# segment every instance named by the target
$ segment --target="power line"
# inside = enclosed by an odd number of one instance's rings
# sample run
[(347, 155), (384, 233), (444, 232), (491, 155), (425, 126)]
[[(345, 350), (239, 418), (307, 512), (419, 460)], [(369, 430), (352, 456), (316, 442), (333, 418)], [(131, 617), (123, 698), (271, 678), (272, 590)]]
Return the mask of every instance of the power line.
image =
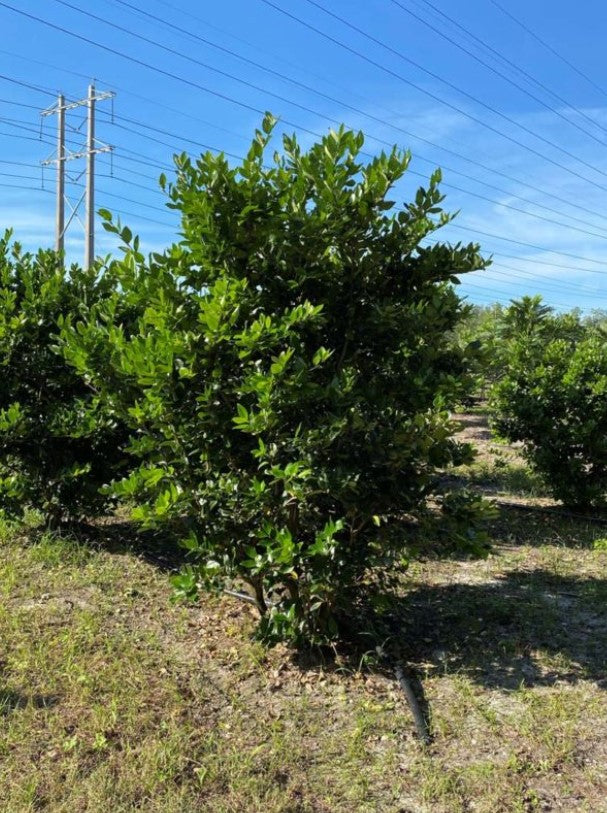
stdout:
[[(482, 279), (521, 287), (520, 279), (525, 285), (525, 287), (536, 290), (540, 289), (559, 294), (571, 295), (571, 290), (561, 287), (557, 284), (551, 285), (550, 283), (542, 284), (537, 277), (526, 277), (521, 275), (495, 270), (491, 266), (491, 272), (497, 275), (497, 279), (488, 273), (482, 277)], [(584, 292), (578, 289), (579, 295), (593, 296), (596, 292)], [(509, 283), (512, 277), (515, 280)]]
[[(155, 219), (136, 213), (122, 209), (114, 209), (115, 213), (153, 223), (157, 225), (163, 226), (171, 228), (172, 224)], [(22, 191), (29, 191), (38, 192), (46, 194), (54, 194), (53, 190), (34, 186), (27, 186), (20, 184), (14, 184), (0, 183), (0, 187), (14, 189)], [(99, 190), (103, 194), (107, 194), (109, 193)], [(132, 201), (138, 205), (141, 205), (136, 201)], [(82, 187), (82, 184), (75, 184)]]
[[(536, 265), (540, 265), (553, 268), (575, 272), (590, 273), (600, 273), (593, 269), (583, 268), (560, 264), (552, 261), (550, 262), (522, 256), (508, 254), (499, 250), (491, 252), (493, 256), (505, 257), (505, 258)], [(552, 249), (542, 249), (543, 251), (547, 251), (549, 253), (554, 253)]]
[[(590, 260), (591, 262), (595, 262), (596, 261)], [(550, 250), (548, 249), (543, 249), (548, 251)], [(531, 245), (529, 244), (524, 244), (527, 245)], [(560, 252), (555, 252), (558, 253), (562, 253)], [(499, 238), (502, 239), (504, 238)], [(571, 255), (574, 256), (576, 255)], [(589, 258), (584, 258), (587, 259)], [(538, 246), (537, 248), (539, 248)]]
[[(442, 186), (449, 188), (493, 204), (558, 226), (601, 239), (605, 239), (605, 235), (576, 227), (576, 226), (523, 209), (501, 201), (490, 198), (447, 182), (443, 181)], [(157, 132), (165, 134), (170, 137), (177, 138), (207, 149), (217, 152), (222, 152), (219, 148), (196, 141), (160, 128), (155, 127), (133, 119), (114, 114), (114, 118), (130, 122), (138, 126)], [(136, 133), (173, 149), (179, 149), (174, 145), (151, 137), (127, 127), (121, 127), (129, 132)], [(243, 157), (223, 150), (226, 155), (243, 161)], [(408, 169), (409, 174), (423, 178), (427, 177), (421, 173)], [(522, 198), (526, 202), (536, 206), (540, 205)], [(509, 193), (502, 189), (505, 195)]]
[[(581, 260), (585, 262), (591, 262), (599, 264), (604, 264), (600, 261), (566, 252), (559, 251), (529, 243), (515, 240), (479, 230), (479, 229), (457, 224), (450, 224), (455, 228), (473, 232), (475, 234), (482, 235), (519, 245), (551, 253), (562, 256)], [(23, 123), (15, 123), (20, 120), (13, 120), (13, 122), (6, 122), (15, 126), (23, 127)], [(587, 269), (591, 273), (606, 273), (593, 269)], [(165, 142), (160, 142), (169, 146), (173, 146)], [(147, 204), (140, 204), (144, 206), (150, 206)]]
[[(189, 31), (164, 19), (139, 8), (126, 0), (111, 0), (114, 4), (118, 4), (135, 11), (146, 17), (155, 21), (166, 27), (203, 43), (219, 50), (269, 73), (294, 84), (338, 104), (379, 123), (392, 127), (410, 137), (419, 138), (418, 136), (386, 120), (370, 114), (343, 101), (327, 95), (310, 86), (293, 79), (250, 59), (241, 55), (230, 49), (217, 44), (206, 38)], [(573, 229), (588, 234), (602, 238), (603, 236), (589, 231), (586, 229), (576, 229), (569, 224), (565, 224), (560, 221), (556, 221), (525, 211), (502, 202), (487, 198), (465, 189), (451, 185), (449, 186), (454, 189), (504, 207), (509, 208), (527, 215), (539, 218), (563, 227)], [(422, 160), (434, 164), (435, 162), (422, 156), (417, 153), (417, 157)], [(462, 173), (458, 173), (468, 178), (478, 182), (478, 180)], [(538, 206), (535, 202), (522, 198), (526, 202)], [(444, 149), (440, 145), (430, 142), (428, 142), (440, 149)], [(391, 0), (399, 6), (398, 0)], [(607, 143), (598, 139), (599, 143), (603, 144)], [(549, 108), (555, 112), (560, 115), (559, 111)], [(446, 167), (444, 168), (449, 171), (456, 171)], [(383, 139), (381, 143), (388, 144)], [(475, 58), (475, 54), (470, 54)], [(450, 185), (445, 183), (445, 187)], [(63, 0), (57, 0), (59, 3)], [(505, 194), (509, 194), (503, 190)]]
[[(10, 119), (0, 117), (0, 122), (24, 131), (34, 133), (39, 132), (34, 128), (29, 126), (29, 122), (24, 121), (20, 119)], [(160, 170), (166, 170), (171, 171), (175, 168), (165, 165), (144, 161), (144, 163)], [(53, 142), (47, 140), (39, 136), (37, 139), (33, 139), (50, 146), (54, 146)], [(158, 179), (153, 179), (149, 176), (134, 170), (124, 170), (155, 181)], [(66, 139), (66, 143), (77, 147), (80, 143), (72, 139)], [(38, 110), (38, 106), (32, 105), (24, 105), (15, 101), (15, 104)], [(130, 132), (146, 137), (145, 135), (129, 128), (123, 128)], [(124, 156), (125, 160), (130, 161), (137, 161), (137, 157)], [(116, 149), (123, 151), (127, 151), (126, 149), (116, 144)], [(29, 166), (38, 166), (40, 165), (23, 164)], [(166, 142), (159, 142), (170, 146)], [(134, 155), (139, 155), (139, 153), (134, 153)], [(209, 146), (208, 149), (214, 149)], [(11, 164), (16, 162), (7, 162)]]
[[(76, 6), (66, 0), (53, 0), (62, 5), (154, 46), (214, 72), (253, 89), (268, 94), (281, 101), (299, 108), (314, 115), (320, 115), (309, 107), (211, 65), (147, 37)], [(508, 135), (446, 101), (435, 96), (428, 91), (422, 91), (501, 136), (565, 171), (607, 192), (607, 188), (571, 169), (518, 140)], [(486, 104), (429, 71), (424, 70), (432, 76), (454, 88), (501, 117), (596, 172), (607, 177), (607, 173), (579, 158), (568, 151)], [(306, 0), (355, 30), (364, 33), (355, 26), (332, 12), (328, 11), (314, 0)], [(413, 61), (381, 43), (370, 35), (364, 35), (400, 56), (408, 62)], [(410, 81), (382, 66), (382, 70), (386, 70), (411, 85)], [(261, 1), (274, 6), (269, 0)], [(369, 57), (362, 55), (369, 62)], [(323, 114), (323, 118), (328, 118)]]
[[(110, 197), (114, 197), (124, 201), (148, 208), (158, 210), (159, 207), (119, 195), (105, 190), (99, 189), (98, 191), (102, 194)], [(3, 122), (16, 128), (30, 132), (36, 132), (36, 130), (28, 128), (24, 123), (19, 120), (10, 120), (0, 119), (0, 123)], [(29, 140), (40, 142), (41, 138), (29, 138), (26, 136), (0, 132), (0, 135), (7, 135), (12, 137), (25, 138)], [(83, 184), (69, 180), (66, 182), (71, 185), (79, 186), (83, 189)], [(146, 191), (150, 191), (147, 187), (129, 182), (133, 186), (138, 186), (145, 189)], [(78, 144), (77, 142), (67, 140), (67, 143)], [(43, 140), (41, 140), (48, 145), (53, 143)], [(27, 179), (34, 180), (32, 177)], [(122, 179), (115, 178), (117, 181)], [(160, 221), (153, 221), (158, 223)]]
[(511, 60), (498, 50), (490, 45), (483, 39), (477, 36), (472, 32), (440, 9), (429, 0), (417, 0), (418, 4), (421, 2), (445, 19), (488, 51), (497, 57), (513, 69), (542, 89), (554, 98), (573, 110), (580, 116), (584, 118), (589, 122), (603, 131), (606, 132), (605, 128), (598, 122), (590, 116), (557, 93), (523, 68)]
[[(12, 7), (5, 3), (0, 3), (0, 6), (4, 6), (31, 19), (95, 46), (161, 74), (169, 77), (228, 101), (246, 109), (262, 114), (262, 110), (204, 86), (183, 77), (150, 64), (112, 48), (45, 20)], [(568, 200), (488, 166), (447, 148), (434, 143), (410, 132), (410, 136), (443, 150), (464, 160), (516, 183), (519, 183), (533, 190), (604, 220), (605, 216), (595, 212), (579, 204), (572, 204)], [(492, 185), (449, 167), (444, 167), (449, 171), (474, 181), (491, 187)], [(318, 133), (310, 129), (284, 119), (284, 122), (318, 138)], [(368, 137), (386, 145), (393, 146), (390, 142), (368, 134)], [(543, 208), (550, 208), (517, 196), (522, 200), (535, 206)], [(320, 117), (329, 118), (317, 111), (309, 110)], [(418, 156), (422, 160), (435, 165), (434, 161)]]
[(50, 89), (41, 87), (41, 86), (26, 82), (22, 80), (19, 80), (13, 77), (9, 77), (3, 74), (0, 74), (0, 79), (3, 79), (12, 83), (26, 88), (32, 90), (39, 92), (46, 95), (56, 96), (56, 93)]
[[(310, 70), (309, 66), (303, 66), (290, 61), (275, 52), (270, 52), (266, 49), (250, 41), (236, 35), (231, 31), (222, 28), (209, 21), (198, 16), (185, 9), (177, 8), (174, 3), (169, 3), (162, 0), (156, 0), (157, 4), (164, 6), (170, 11), (172, 16), (178, 11), (186, 17), (196, 21), (207, 27), (231, 38), (242, 44), (252, 48), (257, 51), (288, 66), (333, 86), (350, 96), (355, 96), (363, 101), (369, 102), (369, 99), (337, 83), (327, 76), (316, 73)], [(391, 114), (399, 116), (400, 114), (383, 106), (380, 107)], [(116, 5), (121, 0), (107, 0), (105, 1)], [(145, 14), (142, 9), (137, 9), (141, 14)], [(377, 99), (372, 101), (377, 107)]]
[[(472, 51), (436, 27), (412, 10), (408, 8), (398, 0), (391, 0), (400, 10), (420, 22), (446, 41), (450, 43), (490, 71), (504, 80), (552, 113), (591, 138), (603, 146), (607, 145), (605, 141), (570, 119), (562, 112), (516, 82), (501, 71), (488, 63)], [(594, 122), (592, 123), (604, 131), (602, 127)], [(479, 42), (484, 43), (479, 38)]]
[[(485, 128), (559, 168), (605, 191), (607, 188), (584, 176), (504, 132), (420, 86), (393, 70), (372, 59), (365, 54), (335, 38), (277, 5), (271, 0), (260, 0), (265, 4), (273, 8), (371, 64), (388, 74), (413, 87), (433, 99), (466, 117)], [(590, 164), (508, 116), (421, 65), (342, 17), (327, 9), (315, 0), (304, 0), (386, 50), (404, 60), (430, 76), (469, 98), (476, 103), (508, 122), (598, 173), (607, 176), (607, 173)], [(56, 0), (57, 3), (65, 0)]]
[[(549, 192), (470, 158), (460, 153), (384, 120), (378, 120), (383, 124), (390, 126), (417, 140), (443, 151), (469, 163), (527, 188), (598, 218), (607, 220), (607, 216), (591, 210), (579, 204), (571, 204), (571, 201)], [(565, 214), (560, 211), (528, 199), (448, 166), (441, 162), (445, 170), (519, 200), (555, 214)], [(130, 95), (172, 112), (180, 114), (207, 125), (215, 127), (240, 138), (242, 137), (239, 133), (219, 127), (213, 123), (133, 92), (117, 86), (121, 93)], [(88, 79), (86, 75), (54, 65), (0, 49), (0, 52), (6, 53), (10, 56), (15, 57), (78, 77)], [(1, 79), (55, 95), (49, 91), (0, 74)], [(393, 146), (390, 142), (367, 133), (367, 137), (384, 145)], [(434, 166), (436, 162), (416, 152), (416, 158)], [(571, 219), (586, 225), (588, 221), (568, 215)], [(291, 124), (314, 135), (318, 134), (292, 123)], [(334, 99), (336, 103), (348, 107), (347, 103)], [(350, 108), (366, 116), (365, 112), (356, 108)], [(142, 123), (138, 123), (142, 126), (149, 126)], [(237, 100), (230, 100), (238, 104)], [(321, 118), (323, 114), (317, 113)], [(193, 15), (187, 15), (199, 19)]]
[(491, 271), (505, 276), (511, 276), (517, 278), (535, 280), (542, 284), (542, 287), (549, 287), (565, 293), (578, 293), (591, 295), (596, 294), (597, 288), (595, 287), (591, 290), (586, 290), (578, 284), (571, 283), (534, 273), (501, 264), (493, 263), (490, 268)]
[[(515, 207), (511, 205), (482, 196), (477, 193), (446, 183), (443, 185), (448, 186), (454, 189), (492, 203), (496, 205), (504, 207), (523, 214), (527, 216), (536, 218), (566, 228), (577, 231), (582, 233), (601, 238), (603, 237), (603, 235), (592, 232), (586, 229), (580, 229), (567, 223), (563, 223), (562, 221), (557, 221), (551, 218), (546, 217), (533, 212), (529, 212), (518, 207)], [(131, 34), (148, 42), (153, 42), (147, 38), (143, 38), (138, 35), (128, 31), (129, 30), (104, 20), (96, 15), (84, 11), (73, 5), (62, 0), (55, 0), (58, 2), (80, 12), (103, 22), (114, 27)], [(177, 136), (167, 131), (160, 128), (156, 128), (149, 125), (140, 125), (145, 127), (148, 129), (169, 135), (169, 136), (178, 137), (196, 145), (197, 146), (201, 146), (206, 149), (210, 149), (215, 151), (219, 151), (218, 148), (213, 147), (181, 136)], [(117, 118), (137, 124), (141, 124), (141, 123), (123, 116), (117, 116)], [(189, 33), (178, 27), (168, 23), (170, 27), (187, 34)], [(159, 18), (146, 12), (141, 12), (154, 19), (164, 22)], [(232, 153), (226, 152), (227, 155), (241, 160), (242, 156), (235, 155)], [(137, 9), (129, 3), (126, 3), (121, 0), (116, 1), (129, 7)], [(173, 146), (157, 139), (151, 139), (167, 146)], [(416, 174), (422, 177), (421, 173), (416, 173), (412, 170), (410, 174)], [(229, 49), (220, 48), (223, 50), (233, 54)], [(196, 35), (190, 35), (197, 39), (201, 39)], [(211, 44), (209, 40), (202, 39), (205, 42)], [(174, 53), (178, 53), (171, 49), (167, 49)], [(136, 132), (127, 128), (123, 128), (132, 132)], [(245, 59), (246, 62), (251, 62), (251, 60)], [(259, 67), (258, 63), (252, 63)], [(271, 73), (276, 73), (275, 71), (271, 71)], [(333, 101), (339, 101), (334, 99)], [(377, 117), (371, 117), (375, 119)]]
[[(568, 223), (561, 221), (555, 220), (536, 213), (527, 211), (518, 207), (479, 194), (470, 190), (464, 189), (448, 182), (443, 182), (443, 186), (508, 209), (538, 219), (591, 236), (604, 239), (605, 235), (585, 229), (581, 229)], [(222, 152), (218, 148), (190, 139), (163, 129), (154, 127), (130, 118), (114, 114), (114, 117), (171, 137), (178, 138), (213, 151)], [(424, 174), (409, 169), (409, 174), (424, 178)], [(243, 157), (229, 152), (224, 153), (239, 160), (243, 160)], [(159, 143), (177, 149), (174, 145), (155, 139), (151, 139)], [(522, 198), (525, 202), (535, 205), (540, 205), (526, 199)], [(137, 132), (128, 128), (122, 128), (132, 132)], [(504, 194), (509, 194), (503, 189)]]
[[(512, 273), (507, 273), (508, 269), (504, 267), (506, 269), (502, 274), (498, 269), (501, 266), (491, 266), (490, 271), (508, 277), (513, 276), (530, 282), (534, 280), (538, 280), (542, 283), (542, 287), (555, 290), (558, 288), (563, 292), (565, 283), (557, 284), (538, 275), (528, 274), (524, 277), (522, 272), (518, 269), (511, 269)], [(0, 177), (7, 177), (25, 180), (36, 180), (36, 178), (26, 175), (0, 172)], [(98, 190), (103, 194), (141, 205), (140, 201), (133, 201), (127, 198), (102, 190)], [(37, 164), (27, 164), (23, 162), (4, 162), (32, 168), (36, 168)], [(570, 288), (580, 293), (584, 293), (579, 286), (570, 285)], [(76, 182), (68, 181), (69, 184), (82, 188), (83, 184)], [(123, 182), (145, 189), (142, 185), (134, 184), (130, 181), (125, 180)], [(491, 279), (487, 272), (483, 272), (483, 276), (487, 273), (486, 279)], [(51, 191), (44, 189), (40, 188), (40, 191)], [(124, 180), (119, 178), (115, 177), (114, 180)], [(114, 177), (114, 176), (101, 176), (104, 177)], [(160, 221), (153, 221), (159, 224)]]
[[(128, 95), (189, 119), (242, 139), (247, 140), (242, 134), (224, 127), (210, 120), (203, 119), (188, 112), (161, 102), (157, 99), (152, 99), (118, 85), (111, 83), (122, 95)], [(14, 58), (20, 59), (26, 62), (55, 70), (77, 78), (89, 81), (90, 77), (86, 74), (50, 63), (29, 57), (1, 48), (0, 52)], [(21, 84), (32, 89), (37, 89), (52, 96), (56, 96), (56, 92), (44, 90), (1, 74), (0, 78), (16, 84)]]
[(525, 31), (533, 38), (576, 73), (585, 80), (603, 95), (607, 96), (607, 91), (599, 85), (590, 77), (571, 62), (528, 26), (500, 4), (497, 0), (489, 0), (493, 5)]
[[(472, 288), (476, 290), (486, 292), (483, 294), (472, 294), (477, 299), (485, 299), (486, 302), (509, 303), (518, 297), (513, 296), (507, 299), (507, 295), (495, 296), (481, 286), (478, 286), (462, 281), (460, 285), (466, 285), (467, 288)], [(572, 309), (570, 304), (567, 304), (555, 302), (547, 302), (545, 303), (553, 307), (563, 308), (569, 311)], [(588, 310), (590, 308), (577, 306), (577, 309), (581, 311)]]
[[(474, 234), (481, 235), (537, 250), (587, 262), (594, 263), (605, 266), (605, 261), (578, 255), (566, 252), (559, 251), (546, 247), (539, 246), (531, 243), (516, 240), (491, 233), (486, 232), (476, 228), (455, 223), (449, 223), (450, 227), (474, 233)], [(606, 273), (607, 271), (602, 271), (587, 269), (588, 273), (595, 273), (599, 274)]]
[[(512, 269), (502, 266), (492, 266), (490, 271), (507, 278), (514, 277), (521, 279), (529, 284), (535, 283), (536, 286), (549, 290), (558, 290), (566, 292), (564, 287), (566, 283), (559, 284), (540, 276), (528, 273), (524, 276), (525, 272), (518, 269)], [(131, 199), (100, 189), (100, 194), (144, 206), (155, 209), (159, 208)], [(0, 177), (7, 177), (25, 180), (35, 180), (32, 176), (0, 172)], [(137, 217), (161, 225), (170, 225), (165, 222), (129, 212), (126, 215)], [(20, 188), (38, 191), (51, 192), (41, 187), (27, 187), (20, 185), (0, 184), (12, 188)], [(27, 164), (23, 162), (10, 162), (6, 161), (3, 163), (11, 163), (21, 166), (35, 168), (36, 164)], [(586, 293), (579, 286), (569, 285), (570, 288), (580, 294)], [(82, 188), (83, 184), (73, 181), (68, 181), (68, 184)], [(129, 181), (124, 181), (133, 185), (147, 189), (139, 184), (133, 184)], [(499, 267), (504, 267), (506, 272), (499, 272)], [(482, 272), (487, 274), (486, 279), (492, 279), (487, 272)], [(431, 245), (437, 244), (435, 240)], [(115, 180), (124, 180), (119, 178)]]
[[(172, 48), (152, 39), (78, 7), (64, 0), (54, 0), (54, 2), (69, 8), (106, 25), (122, 32), (173, 55), (183, 59), (241, 84), (249, 88), (274, 97), (280, 101), (297, 107), (305, 112), (315, 115), (319, 115), (317, 112), (307, 106), (255, 84), (247, 80), (213, 66), (187, 54)], [(324, 119), (326, 114), (320, 114)]]
[[(508, 276), (516, 276), (522, 279), (530, 278), (539, 282), (544, 287), (549, 284), (552, 288), (558, 285), (561, 293), (578, 293), (590, 295), (596, 294), (596, 287), (591, 290), (585, 290), (578, 284), (557, 280), (532, 272), (495, 262), (493, 257), (504, 257), (527, 263), (544, 265), (550, 268), (563, 269), (575, 272), (582, 272), (597, 273), (587, 269), (579, 269), (571, 266), (555, 265), (512, 255), (491, 251), (491, 264), (488, 269), (476, 272), (470, 272), (470, 274), (485, 274), (493, 272)], [(426, 237), (425, 241), (426, 245), (436, 245), (446, 242)], [(487, 250), (485, 246), (482, 251)]]
[[(0, 131), (0, 136), (2, 136), (24, 140), (38, 142), (40, 142), (40, 138), (38, 137), (29, 136), (21, 134)], [(45, 143), (50, 144), (50, 142), (42, 142)], [(31, 132), (36, 132), (32, 130)]]
[[(178, 135), (166, 130), (136, 120), (125, 116), (114, 114), (114, 119), (131, 123), (157, 133), (166, 135), (170, 137), (174, 137), (198, 147), (215, 152), (222, 152), (226, 155), (234, 158), (238, 160), (243, 160), (243, 157), (238, 155), (190, 138), (180, 134)], [(135, 133), (158, 143), (175, 149), (180, 150), (164, 141), (159, 140), (138, 132), (129, 127), (119, 124), (114, 121), (114, 126), (118, 127), (128, 132)]]
[[(558, 226), (601, 239), (605, 239), (607, 235), (579, 228), (568, 223), (565, 223), (536, 213), (530, 212), (515, 206), (499, 201), (495, 200), (471, 191), (459, 187), (447, 182), (442, 182), (442, 186), (453, 189), (460, 192), (511, 210)], [(410, 170), (410, 173), (424, 177), (421, 173), (417, 173)]]

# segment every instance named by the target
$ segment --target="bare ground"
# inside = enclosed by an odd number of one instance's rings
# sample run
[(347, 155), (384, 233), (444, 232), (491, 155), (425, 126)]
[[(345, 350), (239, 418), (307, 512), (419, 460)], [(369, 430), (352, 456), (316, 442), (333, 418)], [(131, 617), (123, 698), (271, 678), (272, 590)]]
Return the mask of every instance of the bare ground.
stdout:
[[(282, 646), (267, 652), (252, 640), (253, 609), (230, 598), (206, 598), (199, 607), (170, 604), (166, 570), (103, 531), (94, 543), (5, 530), (0, 549), (0, 803), (1, 811), (196, 813), (201, 812), (326, 813), (379, 812), (396, 813), (607, 812), (607, 552), (601, 551), (607, 528), (571, 517), (504, 509), (492, 525), (494, 550), (485, 561), (428, 559), (412, 565), (402, 581), (400, 642), (421, 682), (431, 716), (433, 743), (425, 748), (416, 737), (410, 711), (392, 675), (362, 660), (360, 665), (340, 656), (302, 661)], [(467, 434), (491, 460), (493, 442), (477, 415), (464, 419)], [(539, 499), (512, 494), (513, 501)]]

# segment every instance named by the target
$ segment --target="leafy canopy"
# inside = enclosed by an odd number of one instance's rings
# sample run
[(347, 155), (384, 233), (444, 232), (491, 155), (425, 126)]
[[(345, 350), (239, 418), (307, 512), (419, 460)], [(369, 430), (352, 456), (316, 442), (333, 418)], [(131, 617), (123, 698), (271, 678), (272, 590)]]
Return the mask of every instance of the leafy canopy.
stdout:
[(510, 331), (504, 346), (508, 361), (504, 374), (494, 389), (492, 401), (499, 433), (513, 441), (522, 441), (529, 461), (542, 476), (556, 498), (571, 506), (587, 507), (604, 505), (607, 491), (607, 347), (599, 326), (583, 324), (577, 314), (555, 314), (537, 298), (515, 302), (508, 311)]
[[(441, 210), (438, 170), (411, 202), (398, 209), (389, 196), (408, 168), (410, 155), (396, 150), (361, 163), (362, 134), (339, 129), (304, 151), (294, 137), (283, 136), (282, 151), (265, 164), (275, 121), (268, 115), (241, 165), (232, 167), (223, 155), (179, 156), (175, 183), (162, 178), (172, 206), (182, 213), (182, 241), (145, 259), (132, 235), (105, 212), (107, 228), (123, 237), (124, 258), (109, 267), (119, 284), (114, 294), (84, 317), (67, 319), (62, 334), (64, 356), (93, 384), (101, 405), (131, 428), (130, 453), (140, 460), (128, 477), (113, 483), (111, 494), (133, 502), (139, 522), (178, 535), (191, 553), (191, 566), (175, 580), (179, 593), (193, 596), (199, 588), (245, 582), (255, 597), (262, 616), (259, 633), (267, 639), (326, 641), (343, 627), (377, 567), (385, 568), (405, 553), (407, 519), (428, 517), (428, 500), (443, 504), (451, 540), (478, 551), (483, 541), (472, 529), (473, 510), (466, 497), (443, 495), (438, 469), (470, 459), (470, 450), (456, 441), (448, 409), (468, 387), (468, 355), (448, 338), (464, 311), (454, 289), (456, 276), (485, 266), (476, 246), (422, 245), (424, 239), (451, 218)], [(456, 519), (465, 516), (464, 533)]]
[(112, 279), (93, 270), (84, 271), (75, 266), (65, 272), (61, 259), (52, 251), (40, 251), (35, 255), (23, 252), (17, 243), (11, 245), (11, 235), (8, 231), (0, 241), (0, 511), (18, 517), (28, 506), (39, 509), (53, 522), (104, 511), (109, 499), (99, 493), (100, 486), (123, 473), (125, 456), (121, 449), (126, 439), (124, 428), (116, 424), (94, 399), (88, 383), (63, 358), (56, 348), (60, 320), (66, 316), (82, 318), (89, 308), (112, 291)]

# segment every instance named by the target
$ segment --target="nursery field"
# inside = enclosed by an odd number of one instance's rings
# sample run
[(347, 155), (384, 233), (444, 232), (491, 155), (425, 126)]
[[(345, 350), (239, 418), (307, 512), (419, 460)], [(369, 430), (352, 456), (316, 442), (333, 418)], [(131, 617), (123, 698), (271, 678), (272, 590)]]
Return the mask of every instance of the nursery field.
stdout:
[(487, 560), (425, 558), (412, 564), (402, 580), (402, 646), (423, 689), (434, 739), (426, 748), (417, 740), (410, 711), (393, 675), (370, 654), (357, 661), (343, 654), (296, 660), (286, 645), (267, 650), (251, 640), (255, 610), (231, 598), (203, 598), (199, 605), (171, 604), (166, 575), (177, 562), (137, 546), (128, 523), (117, 520), (98, 524), (93, 532), (64, 536), (40, 531), (34, 526), (3, 528), (0, 552), (0, 809), (8, 813), (132, 811), (175, 813), (263, 811), (267, 813), (382, 811), (389, 813), (441, 813), (515, 811), (607, 811), (607, 525), (558, 513), (513, 449), (493, 442), (482, 413), (464, 416), (465, 433), (480, 449), (479, 459), (464, 473), (475, 489), (524, 508), (504, 507), (490, 526), (493, 549)]

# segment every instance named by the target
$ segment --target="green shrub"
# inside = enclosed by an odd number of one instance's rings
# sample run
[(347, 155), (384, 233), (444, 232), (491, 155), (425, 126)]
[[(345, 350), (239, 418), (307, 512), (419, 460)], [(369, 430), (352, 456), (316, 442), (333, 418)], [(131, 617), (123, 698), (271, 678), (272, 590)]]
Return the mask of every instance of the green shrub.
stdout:
[[(113, 493), (138, 503), (134, 515), (145, 525), (180, 533), (194, 563), (175, 582), (181, 594), (194, 595), (201, 585), (214, 588), (238, 580), (248, 583), (262, 614), (260, 633), (267, 639), (324, 640), (336, 634), (375, 565), (388, 566), (404, 547), (403, 519), (427, 514), (427, 501), (441, 491), (436, 469), (470, 459), (470, 449), (455, 442), (448, 408), (466, 392), (468, 357), (448, 339), (463, 310), (454, 289), (455, 275), (485, 266), (475, 245), (421, 247), (421, 240), (450, 218), (440, 210), (439, 173), (398, 212), (387, 196), (408, 167), (409, 155), (394, 151), (364, 165), (358, 161), (363, 135), (339, 130), (304, 152), (294, 138), (283, 138), (284, 155), (276, 154), (270, 168), (263, 163), (274, 122), (268, 117), (241, 166), (231, 167), (223, 156), (178, 157), (176, 182), (168, 187), (171, 205), (182, 214), (182, 242), (146, 260), (129, 234), (106, 213), (107, 228), (123, 236), (125, 257), (111, 267), (121, 286), (112, 300), (97, 307), (95, 318), (67, 320), (63, 334), (65, 356), (92, 382), (106, 407), (131, 425), (130, 451), (142, 461), (128, 478), (114, 484)], [(462, 513), (470, 530), (470, 504), (460, 498), (443, 502), (450, 524)], [(135, 330), (126, 328), (119, 313), (127, 305), (140, 314)], [(458, 544), (478, 549), (480, 538), (472, 532), (457, 536)]]
[(540, 334), (512, 342), (510, 346), (510, 362), (506, 373), (494, 391), (494, 406), (496, 410), (496, 427), (500, 434), (513, 441), (522, 441), (527, 458), (549, 487), (554, 497), (571, 506), (585, 508), (604, 505), (607, 494), (607, 347), (603, 339), (596, 335), (577, 341), (565, 338), (551, 340), (546, 343)]
[(84, 315), (90, 305), (111, 291), (112, 281), (94, 271), (86, 272), (76, 267), (65, 273), (57, 255), (48, 250), (34, 255), (23, 252), (18, 244), (10, 244), (10, 233), (6, 233), (0, 244), (0, 511), (9, 516), (20, 516), (30, 507), (41, 510), (50, 522), (103, 511), (109, 500), (99, 493), (99, 487), (125, 471), (120, 466), (125, 457), (119, 447), (127, 438), (93, 400), (92, 390), (56, 350), (58, 320), (68, 314)]
[(454, 340), (463, 347), (472, 344), (480, 346), (472, 367), (476, 378), (476, 392), (483, 397), (490, 394), (492, 386), (506, 374), (510, 363), (511, 342), (540, 340), (544, 343), (559, 337), (573, 342), (581, 339), (589, 330), (581, 321), (578, 311), (556, 315), (552, 308), (542, 303), (542, 296), (523, 296), (520, 300), (513, 300), (507, 308), (497, 304), (486, 306), (469, 306), (461, 322), (455, 327)]

